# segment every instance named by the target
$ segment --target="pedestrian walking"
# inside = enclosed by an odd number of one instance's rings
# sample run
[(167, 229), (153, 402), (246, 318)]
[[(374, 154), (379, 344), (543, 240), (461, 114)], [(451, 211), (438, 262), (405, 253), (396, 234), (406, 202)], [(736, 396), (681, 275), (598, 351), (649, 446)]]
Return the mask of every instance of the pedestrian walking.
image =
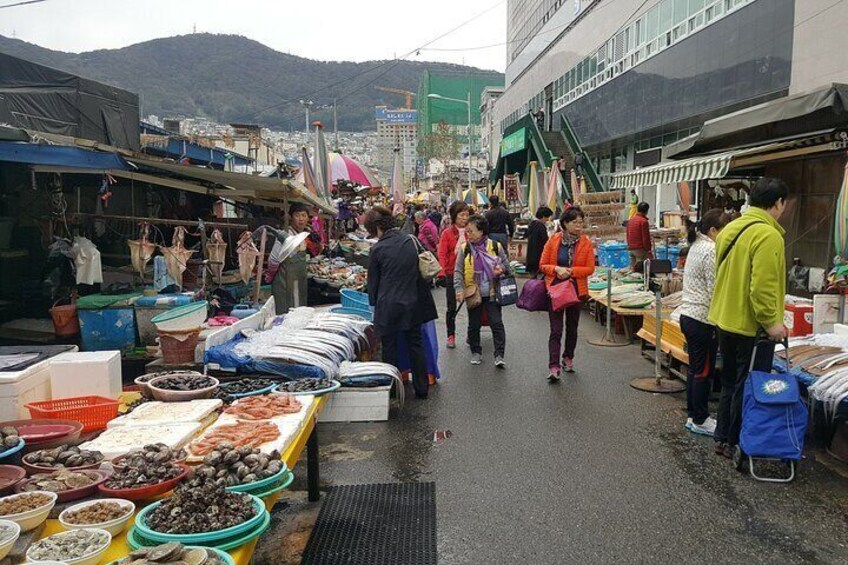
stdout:
[(494, 345), (494, 361), (496, 368), (505, 369), (505, 356), (506, 335), (502, 317), (501, 307), (497, 300), (497, 277), (509, 274), (509, 263), (506, 251), (498, 242), (488, 237), (489, 226), (486, 218), (480, 215), (475, 215), (469, 218), (466, 228), (467, 243), (458, 248), (454, 276), (454, 287), (458, 304), (465, 301), (469, 319), (468, 328), (468, 341), (472, 354), (471, 365), (478, 365), (482, 364), (482, 349), (480, 339), (483, 311), (485, 310), (493, 335)]
[(446, 347), (452, 349), (456, 347), (456, 319), (457, 309), (456, 294), (453, 287), (453, 282), (458, 246), (465, 243), (465, 229), (470, 215), (468, 205), (462, 201), (456, 201), (449, 207), (448, 216), (450, 222), (441, 233), (438, 249), (438, 257), (442, 269), (440, 276), (446, 279), (446, 315), (447, 337)]
[(438, 229), (431, 219), (427, 215), (425, 211), (419, 211), (415, 213), (415, 221), (418, 226), (418, 238), (424, 248), (436, 254), (439, 241)]
[(526, 264), (527, 270), (533, 277), (539, 272), (539, 264), (543, 250), (549, 238), (548, 231), (548, 227), (553, 217), (553, 211), (546, 206), (540, 206), (536, 212), (534, 220), (529, 224), (527, 235), (527, 257)]
[[(588, 297), (588, 279), (595, 271), (595, 251), (591, 240), (583, 234), (585, 214), (579, 207), (571, 207), (561, 215), (559, 222), (562, 229), (550, 238), (544, 248), (540, 262), (540, 271), (546, 275), (546, 284), (549, 289), (560, 284), (570, 284), (574, 285), (581, 302), (559, 311), (554, 311), (553, 306), (549, 312), (550, 333), (549, 338), (549, 371), (548, 378), (551, 383), (559, 381), (562, 369), (573, 374), (575, 370), (574, 362), (579, 323), (583, 300)], [(563, 347), (563, 330), (565, 330), (565, 342)]]
[(427, 398), (429, 383), (421, 328), (423, 324), (437, 318), (436, 308), (429, 287), (420, 275), (418, 267), (418, 247), (410, 235), (402, 233), (396, 226), (390, 210), (379, 205), (366, 212), (365, 225), (370, 237), (379, 239), (371, 249), (367, 283), (370, 304), (374, 307), (374, 326), (381, 339), (383, 354), (383, 361), (402, 369), (399, 365), (399, 340), (402, 336), (407, 348), (412, 370), (414, 391), (417, 398)]
[(652, 250), (652, 240), (650, 232), (650, 222), (647, 216), (650, 208), (649, 204), (645, 202), (640, 202), (637, 207), (637, 213), (628, 222), (626, 236), (632, 268), (641, 263), (651, 256)]
[[(740, 217), (729, 223), (719, 235), (716, 242), (716, 278), (715, 289), (709, 312), (709, 321), (719, 328), (719, 346), (723, 361), (721, 376), (722, 386), (716, 430), (714, 436), (716, 453), (731, 458), (739, 439), (742, 421), (742, 404), (744, 385), (758, 337), (765, 334), (775, 342), (783, 341), (787, 333), (783, 323), (786, 277), (784, 230), (778, 222), (786, 206), (788, 187), (783, 181), (773, 178), (761, 178), (752, 188), (749, 197), (750, 208)], [(773, 367), (774, 343), (757, 347), (753, 366), (754, 370), (769, 372)]]
[(686, 338), (689, 360), (687, 378), (687, 416), (686, 429), (697, 434), (713, 436), (716, 428), (716, 420), (709, 415), (708, 402), (715, 374), (718, 340), (716, 327), (708, 321), (715, 282), (715, 241), (721, 231), (730, 221), (730, 217), (718, 208), (707, 211), (697, 223), (690, 222), (688, 228), (689, 249), (684, 272), (682, 302), (677, 312), (680, 316), (680, 326)]
[(504, 248), (508, 249), (509, 239), (514, 235), (514, 224), (510, 213), (500, 204), (500, 200), (498, 196), (490, 197), (491, 209), (484, 214), (489, 227), (489, 237), (501, 244)]

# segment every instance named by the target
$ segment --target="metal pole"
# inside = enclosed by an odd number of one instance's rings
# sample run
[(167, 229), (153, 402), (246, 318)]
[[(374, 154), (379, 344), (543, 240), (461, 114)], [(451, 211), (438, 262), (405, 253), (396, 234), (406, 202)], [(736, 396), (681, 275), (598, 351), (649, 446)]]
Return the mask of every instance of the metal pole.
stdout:
[[(472, 187), (471, 158), (471, 130), (472, 126), (471, 109), (471, 93), (470, 88), (467, 95), (468, 117), (468, 129), (467, 133), (468, 137), (468, 187), (470, 191)], [(475, 196), (472, 192), (472, 198)]]
[(662, 298), (660, 289), (658, 287), (655, 293), (656, 319), (656, 335), (655, 358), (655, 380), (657, 386), (661, 386), (661, 379), (660, 356), (662, 353), (661, 344), (663, 331), (662, 322)]
[(339, 147), (339, 141), (337, 125), (337, 105), (336, 100), (334, 97), (333, 108), (333, 117), (334, 139), (334, 148), (338, 153)]
[(607, 267), (607, 297), (606, 320), (606, 331), (604, 337), (598, 340), (588, 340), (589, 344), (597, 346), (614, 347), (627, 346), (627, 342), (620, 343), (615, 341), (614, 333), (612, 327), (612, 285), (613, 271), (612, 267)]

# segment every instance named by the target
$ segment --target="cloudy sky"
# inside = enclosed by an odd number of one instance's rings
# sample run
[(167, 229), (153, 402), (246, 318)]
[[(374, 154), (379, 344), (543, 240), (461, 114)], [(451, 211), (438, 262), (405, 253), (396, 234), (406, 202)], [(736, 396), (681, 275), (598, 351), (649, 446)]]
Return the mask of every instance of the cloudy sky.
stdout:
[[(395, 58), (448, 33), (411, 60), (435, 60), (466, 64), (503, 71), (505, 66), (506, 0), (429, 0), (425, 2), (403, 2), (384, 0), (314, 0), (310, 1), (272, 0), (44, 0), (39, 3), (3, 8), (22, 0), (0, 0), (0, 35), (11, 36), (52, 49), (74, 52), (121, 47), (156, 38), (199, 32), (240, 34), (283, 52), (320, 60), (351, 60), (358, 61)], [(450, 31), (468, 20), (472, 20), (455, 31)]]

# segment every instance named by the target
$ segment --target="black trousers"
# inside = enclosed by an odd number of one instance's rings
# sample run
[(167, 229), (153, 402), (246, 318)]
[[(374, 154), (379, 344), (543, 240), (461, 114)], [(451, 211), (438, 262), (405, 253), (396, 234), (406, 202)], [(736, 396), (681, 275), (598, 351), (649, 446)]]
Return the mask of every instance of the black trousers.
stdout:
[[(738, 444), (742, 421), (742, 410), (744, 385), (747, 378), (757, 338), (737, 334), (729, 332), (719, 331), (719, 345), (724, 363), (721, 374), (722, 385), (716, 431), (714, 437), (715, 442), (723, 442), (733, 446)], [(773, 362), (775, 344), (770, 342), (759, 345), (753, 367), (757, 371), (771, 371)]]
[(485, 308), (493, 335), (494, 347), (494, 355), (503, 357), (505, 352), (506, 337), (504, 325), (502, 319), (502, 311), (501, 306), (494, 301), (488, 298), (484, 298), (480, 307), (468, 310), (469, 323), (468, 330), (468, 336), (470, 348), (473, 353), (482, 353), (482, 349), (480, 339), (480, 334), (482, 323), (482, 313)]
[(717, 332), (715, 327), (684, 315), (680, 320), (681, 329), (685, 336), (688, 349), (689, 361), (687, 379), (687, 408), (688, 416), (697, 424), (702, 424), (709, 415), (708, 403), (715, 371), (718, 346)]
[[(549, 367), (552, 369), (560, 367), (560, 352), (563, 363), (567, 359), (573, 359), (578, 339), (578, 327), (582, 310), (582, 302), (559, 311), (549, 311), (550, 334), (549, 339)], [(563, 330), (565, 330), (565, 343), (561, 353)]]
[(455, 335), (456, 331), (457, 301), (456, 303), (456, 291), (454, 287), (452, 277), (449, 277), (446, 282), (446, 305), (447, 309), (446, 318), (447, 333), (448, 337)]
[(407, 346), (409, 359), (412, 366), (412, 382), (416, 395), (420, 397), (426, 397), (429, 389), (429, 378), (427, 374), (426, 363), (420, 325), (408, 331), (386, 334), (381, 336), (383, 362), (390, 364), (401, 369), (399, 365), (398, 344), (398, 337), (403, 333)]

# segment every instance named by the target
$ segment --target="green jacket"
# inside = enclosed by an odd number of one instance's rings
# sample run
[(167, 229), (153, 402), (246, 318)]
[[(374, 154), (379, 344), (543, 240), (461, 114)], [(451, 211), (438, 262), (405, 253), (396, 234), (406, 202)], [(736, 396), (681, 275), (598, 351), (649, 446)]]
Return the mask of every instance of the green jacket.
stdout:
[[(760, 328), (765, 329), (783, 321), (786, 281), (784, 230), (777, 221), (764, 210), (752, 207), (739, 218), (730, 223), (720, 232), (716, 244), (717, 277), (708, 320), (722, 330), (746, 336), (756, 336)], [(745, 226), (754, 223), (758, 224), (746, 229), (722, 263), (721, 260), (731, 243)]]

